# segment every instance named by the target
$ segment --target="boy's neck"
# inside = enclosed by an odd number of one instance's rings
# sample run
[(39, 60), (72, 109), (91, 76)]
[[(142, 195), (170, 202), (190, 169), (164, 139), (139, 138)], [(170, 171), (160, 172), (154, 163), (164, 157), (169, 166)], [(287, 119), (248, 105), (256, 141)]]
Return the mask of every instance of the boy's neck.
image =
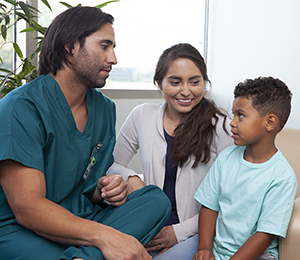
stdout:
[(263, 163), (271, 159), (276, 152), (278, 151), (276, 147), (274, 142), (268, 145), (250, 146), (252, 145), (246, 146), (246, 148), (244, 154), (244, 159), (249, 162), (260, 164), (258, 163)]

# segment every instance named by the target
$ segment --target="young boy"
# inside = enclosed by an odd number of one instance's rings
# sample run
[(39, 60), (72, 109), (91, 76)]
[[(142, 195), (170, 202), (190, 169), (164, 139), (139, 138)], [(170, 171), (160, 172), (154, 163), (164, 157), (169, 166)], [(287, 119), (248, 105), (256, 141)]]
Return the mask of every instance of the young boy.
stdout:
[(297, 184), (295, 174), (285, 158), (276, 147), (274, 142), (277, 134), (284, 126), (289, 116), (291, 107), (291, 92), (281, 80), (268, 77), (253, 79), (237, 85), (234, 91), (233, 113), (235, 118), (231, 121), (232, 135), (235, 145), (221, 152), (193, 197), (202, 204), (199, 216), (199, 240), (198, 251), (192, 260), (235, 260), (278, 259), (278, 237), (285, 237), (292, 210), (294, 199), (297, 189)]

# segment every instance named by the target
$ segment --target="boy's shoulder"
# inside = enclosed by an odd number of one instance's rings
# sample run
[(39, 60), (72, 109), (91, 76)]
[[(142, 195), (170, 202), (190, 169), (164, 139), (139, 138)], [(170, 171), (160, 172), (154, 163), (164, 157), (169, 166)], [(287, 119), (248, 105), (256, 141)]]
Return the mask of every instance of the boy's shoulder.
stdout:
[(272, 165), (274, 170), (278, 173), (277, 176), (277, 178), (282, 179), (286, 179), (288, 180), (297, 182), (296, 177), (296, 176), (292, 167), (284, 156), (279, 149), (276, 154), (273, 156), (272, 161), (270, 164)]
[(245, 152), (245, 148), (246, 147), (242, 146), (233, 145), (226, 148), (222, 151), (219, 154), (217, 158), (222, 161), (226, 160), (230, 157), (239, 157), (243, 156), (244, 150)]

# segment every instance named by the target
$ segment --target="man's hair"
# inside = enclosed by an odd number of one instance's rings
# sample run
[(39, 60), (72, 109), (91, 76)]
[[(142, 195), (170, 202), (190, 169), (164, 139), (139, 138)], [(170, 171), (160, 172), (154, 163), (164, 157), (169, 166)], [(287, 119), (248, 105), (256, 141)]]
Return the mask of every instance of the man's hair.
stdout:
[(274, 114), (278, 117), (280, 130), (279, 131), (283, 128), (287, 121), (291, 110), (291, 102), (292, 94), (287, 85), (280, 80), (272, 77), (259, 77), (255, 79), (247, 79), (243, 82), (239, 83), (234, 90), (234, 97), (244, 97), (248, 99), (252, 99), (252, 105), (258, 112), (260, 116), (264, 116), (268, 114)]
[(104, 25), (108, 23), (113, 24), (114, 19), (111, 15), (104, 12), (100, 9), (96, 7), (88, 7), (76, 6), (78, 7), (73, 7), (63, 12), (56, 17), (48, 28), (43, 39), (39, 60), (39, 75), (46, 74), (51, 72), (56, 76), (57, 71), (63, 68), (64, 64), (68, 66), (71, 64), (68, 57), (72, 51), (75, 41), (78, 40), (80, 44), (80, 47), (83, 47), (85, 42), (86, 37), (98, 31)]

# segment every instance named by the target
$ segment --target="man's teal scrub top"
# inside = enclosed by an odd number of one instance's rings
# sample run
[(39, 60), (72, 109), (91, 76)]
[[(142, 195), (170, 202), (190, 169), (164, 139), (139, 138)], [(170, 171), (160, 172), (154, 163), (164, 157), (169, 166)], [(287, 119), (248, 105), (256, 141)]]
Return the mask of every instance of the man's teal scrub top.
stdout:
[[(69, 106), (57, 82), (49, 75), (42, 75), (31, 82), (12, 91), (0, 100), (0, 160), (12, 159), (25, 165), (43, 172), (45, 176), (47, 193), (46, 198), (64, 207), (76, 215), (85, 218), (91, 219), (102, 208), (93, 206), (89, 199), (92, 195), (98, 180), (106, 171), (113, 162), (112, 154), (115, 141), (115, 105), (111, 100), (95, 89), (88, 89), (86, 96), (86, 103), (88, 111), (88, 118), (83, 134), (77, 128)], [(4, 193), (0, 185), (0, 236), (10, 233), (21, 228), (17, 223), (13, 213), (8, 204)], [(86, 180), (82, 177), (88, 164), (93, 148), (99, 143), (99, 150), (95, 155), (96, 162), (92, 168), (90, 173)]]

